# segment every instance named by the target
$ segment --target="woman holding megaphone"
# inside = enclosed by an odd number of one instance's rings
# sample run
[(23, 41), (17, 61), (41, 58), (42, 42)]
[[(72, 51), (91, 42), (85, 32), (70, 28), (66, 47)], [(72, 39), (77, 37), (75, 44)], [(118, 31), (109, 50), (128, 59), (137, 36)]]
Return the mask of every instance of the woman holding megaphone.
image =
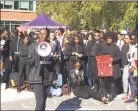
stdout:
[(39, 34), (39, 39), (34, 42), (31, 46), (29, 50), (28, 61), (28, 63), (30, 67), (30, 71), (28, 81), (31, 85), (33, 89), (36, 101), (36, 105), (35, 110), (45, 110), (45, 106), (47, 97), (49, 93), (50, 87), (53, 81), (57, 80), (57, 78), (55, 68), (55, 60), (53, 55), (55, 52), (55, 50), (52, 43), (49, 40), (49, 36), (50, 32), (49, 29), (42, 29)]

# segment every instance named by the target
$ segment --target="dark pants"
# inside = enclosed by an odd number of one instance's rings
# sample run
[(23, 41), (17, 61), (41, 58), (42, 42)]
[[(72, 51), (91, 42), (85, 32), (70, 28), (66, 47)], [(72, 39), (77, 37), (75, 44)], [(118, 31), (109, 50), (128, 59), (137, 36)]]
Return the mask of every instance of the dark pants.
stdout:
[(93, 86), (92, 75), (92, 74), (88, 72), (88, 63), (87, 63), (85, 68), (86, 70), (86, 74), (88, 85), (92, 87)]
[(137, 88), (138, 84), (138, 76), (137, 76), (133, 78), (135, 79), (134, 80), (136, 84), (135, 83), (136, 89), (136, 95), (138, 99), (138, 86)]
[(36, 105), (35, 109), (36, 111), (39, 110), (44, 111), (46, 106), (46, 100), (48, 96), (50, 90), (50, 86), (45, 86), (41, 84), (34, 84), (33, 87), (33, 89), (36, 101)]
[(68, 74), (65, 62), (66, 61), (62, 60), (59, 62), (60, 67), (60, 71), (62, 75), (63, 79), (63, 84), (67, 84), (67, 80)]
[(86, 99), (92, 98), (91, 97), (97, 100), (102, 101), (102, 99), (101, 95), (96, 92), (97, 91), (92, 90), (90, 86), (85, 86), (87, 85), (83, 86), (76, 86), (73, 88), (73, 92), (75, 96)]
[(111, 77), (105, 77), (103, 78), (99, 78), (100, 87), (100, 91), (99, 91), (101, 95), (107, 97), (108, 94), (111, 96), (109, 97), (113, 99), (115, 96), (115, 80)]
[[(19, 73), (17, 86), (22, 86), (23, 81), (26, 79), (28, 79), (28, 75), (27, 72), (29, 72), (25, 70), (28, 70), (27, 63), (26, 65), (27, 59), (27, 57), (20, 57), (19, 60), (19, 65), (20, 63), (19, 68)], [(25, 78), (25, 76), (26, 76), (26, 77)]]
[(130, 73), (129, 78), (131, 91), (131, 96), (134, 97), (136, 93), (136, 83), (134, 79), (133, 74)]
[(7, 84), (8, 84), (9, 80), (10, 66), (10, 64), (9, 57), (3, 57), (4, 68), (5, 70), (3, 76), (3, 82)]
[(11, 70), (12, 74), (14, 72), (19, 72), (19, 54), (14, 54), (12, 64), (12, 72)]

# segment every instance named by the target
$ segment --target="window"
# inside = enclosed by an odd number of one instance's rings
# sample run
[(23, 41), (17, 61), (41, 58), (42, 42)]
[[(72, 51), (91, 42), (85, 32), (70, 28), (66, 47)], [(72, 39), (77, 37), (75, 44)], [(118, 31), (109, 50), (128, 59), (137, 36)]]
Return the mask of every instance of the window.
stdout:
[(0, 24), (0, 30), (4, 29), (4, 24)]
[(28, 10), (29, 6), (29, 2), (27, 1), (21, 1), (20, 4), (20, 10)]
[(15, 10), (19, 10), (19, 1), (14, 1), (14, 8)]
[(26, 11), (24, 10), (29, 11), (33, 11), (34, 9), (34, 3), (36, 3), (32, 0), (33, 1), (26, 1), (14, 0), (16, 1), (12, 0), (11, 1), (9, 0), (2, 0), (4, 1), (0, 1), (0, 9), (13, 10), (22, 10)]
[(0, 9), (3, 9), (4, 7), (4, 1), (1, 1), (0, 4)]
[(4, 9), (13, 9), (14, 2), (12, 1), (5, 1), (4, 5)]
[(33, 9), (33, 1), (29, 1), (29, 10), (32, 11)]
[(4, 27), (9, 29), (11, 31), (17, 29), (15, 28), (26, 22), (28, 21), (0, 21), (0, 29), (3, 29)]

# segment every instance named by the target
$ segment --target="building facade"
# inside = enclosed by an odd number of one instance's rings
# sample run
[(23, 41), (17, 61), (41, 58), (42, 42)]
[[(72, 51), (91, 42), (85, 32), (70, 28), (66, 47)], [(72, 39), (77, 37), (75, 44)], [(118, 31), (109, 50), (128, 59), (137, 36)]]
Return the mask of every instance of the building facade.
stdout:
[(16, 29), (16, 27), (17, 27), (24, 23), (32, 20), (33, 19), (37, 16), (36, 13), (36, 0), (1, 0), (0, 3), (0, 11), (1, 9), (0, 13), (1, 17), (0, 18), (1, 18), (0, 25), (0, 29), (7, 28), (11, 31)]

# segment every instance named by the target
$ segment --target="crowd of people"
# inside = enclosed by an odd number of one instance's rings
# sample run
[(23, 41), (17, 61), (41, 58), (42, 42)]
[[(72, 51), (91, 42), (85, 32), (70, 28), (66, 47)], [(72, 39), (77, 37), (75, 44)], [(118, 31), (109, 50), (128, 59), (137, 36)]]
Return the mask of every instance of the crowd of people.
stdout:
[[(34, 92), (36, 100), (36, 110), (45, 110), (45, 103), (48, 96), (61, 96), (65, 94), (70, 94), (72, 91), (75, 96), (86, 99), (91, 98), (91, 97), (104, 103), (106, 103), (109, 101), (113, 101), (117, 94), (123, 92), (122, 98), (126, 104), (127, 103), (134, 102), (137, 98), (137, 61), (138, 35), (136, 32), (128, 30), (124, 30), (120, 32), (116, 31), (102, 30), (104, 31), (96, 30), (92, 31), (70, 30), (65, 31), (62, 27), (55, 31), (50, 31), (48, 28), (37, 31), (28, 33), (17, 30), (10, 33), (7, 29), (3, 30), (0, 40), (1, 47), (0, 48), (0, 57), (1, 87), (5, 85), (5, 88), (11, 87), (13, 86), (12, 79), (17, 87), (17, 92), (20, 93), (24, 84), (29, 90)], [(96, 60), (96, 56), (100, 56), (101, 55), (111, 55), (110, 61), (112, 64), (113, 76), (109, 77), (98, 77), (98, 68)], [(39, 44), (45, 42), (49, 43), (52, 49), (49, 55), (45, 57), (39, 55), (37, 51)]]

